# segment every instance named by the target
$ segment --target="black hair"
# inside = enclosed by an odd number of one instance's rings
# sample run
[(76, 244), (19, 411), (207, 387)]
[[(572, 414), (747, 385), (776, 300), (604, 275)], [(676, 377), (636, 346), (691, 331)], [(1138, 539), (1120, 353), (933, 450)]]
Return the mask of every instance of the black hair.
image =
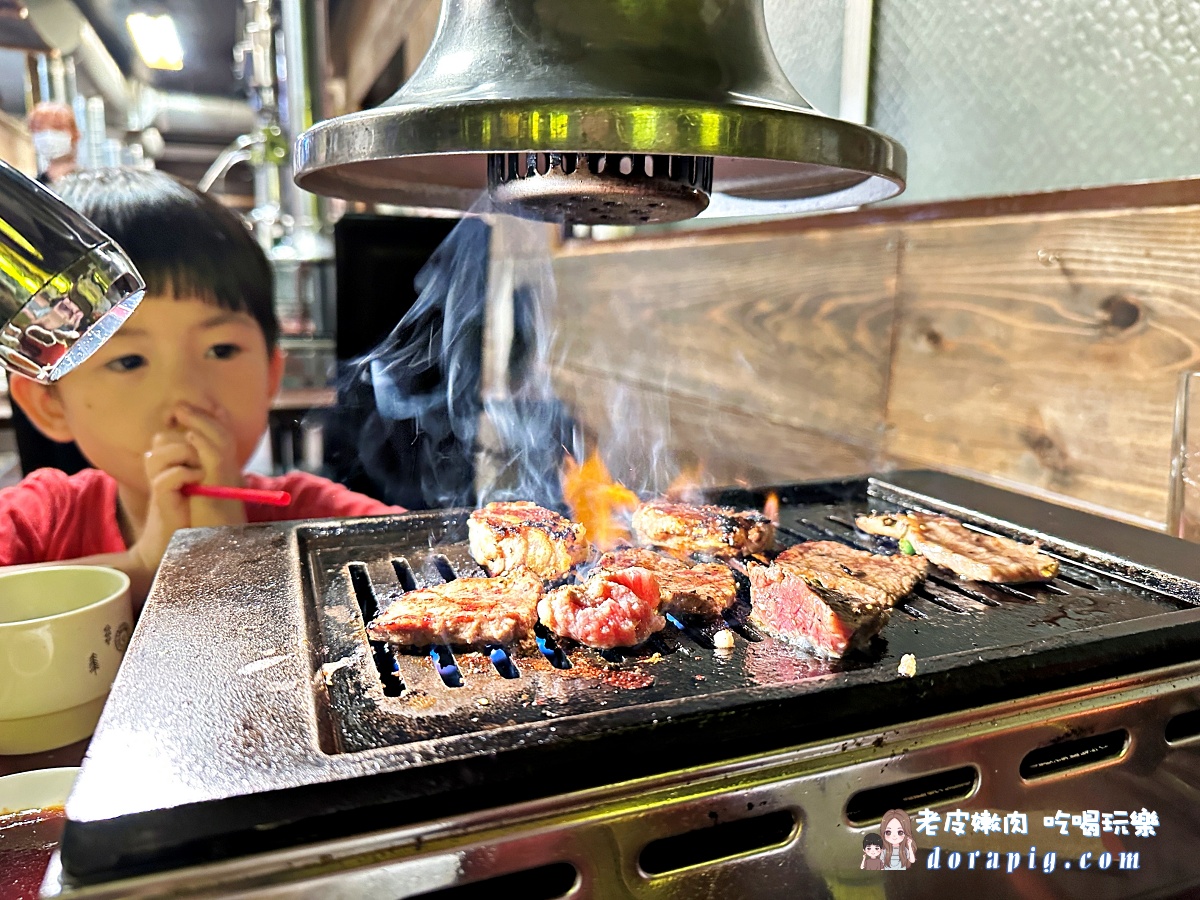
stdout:
[(128, 168), (108, 168), (71, 173), (51, 185), (63, 200), (92, 221), (122, 247), (143, 276), (150, 294), (173, 296), (198, 296), (226, 310), (249, 313), (260, 324), (269, 350), (275, 348), (280, 330), (274, 307), (272, 270), (266, 256), (238, 216), (213, 198), (160, 171)]
[(863, 849), (865, 850), (870, 846), (877, 846), (883, 849), (883, 843), (881, 835), (878, 833), (869, 833), (864, 837), (863, 844)]

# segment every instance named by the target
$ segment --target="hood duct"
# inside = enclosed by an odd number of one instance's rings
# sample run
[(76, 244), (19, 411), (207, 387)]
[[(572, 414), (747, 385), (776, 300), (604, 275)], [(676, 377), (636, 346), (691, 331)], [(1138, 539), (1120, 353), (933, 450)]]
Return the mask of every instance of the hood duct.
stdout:
[(296, 182), (308, 191), (356, 200), (466, 210), (486, 188), (500, 207), (529, 217), (584, 224), (638, 224), (707, 216), (790, 214), (864, 204), (898, 195), (904, 188), (906, 156), (899, 143), (871, 129), (819, 114), (792, 88), (769, 46), (761, 0), (444, 0), (433, 46), (412, 78), (382, 106), (318, 123), (296, 141)]

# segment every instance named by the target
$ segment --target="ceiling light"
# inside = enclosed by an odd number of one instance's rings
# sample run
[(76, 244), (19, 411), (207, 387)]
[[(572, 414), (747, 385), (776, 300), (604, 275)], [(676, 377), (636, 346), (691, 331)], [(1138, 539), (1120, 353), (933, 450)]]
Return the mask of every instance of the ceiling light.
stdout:
[(126, 24), (138, 52), (145, 64), (152, 69), (176, 71), (181, 70), (183, 65), (183, 49), (172, 17), (166, 14), (154, 16), (143, 13), (134, 13), (127, 17)]

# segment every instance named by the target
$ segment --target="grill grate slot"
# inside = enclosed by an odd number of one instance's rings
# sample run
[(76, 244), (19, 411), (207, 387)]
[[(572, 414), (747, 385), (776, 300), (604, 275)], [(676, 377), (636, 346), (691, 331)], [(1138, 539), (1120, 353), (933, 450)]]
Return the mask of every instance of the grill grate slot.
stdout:
[[(382, 685), (385, 696), (394, 697), (403, 693), (405, 686), (398, 674), (399, 668), (397, 661), (386, 643), (378, 641), (369, 641), (373, 662)], [(362, 563), (350, 563), (347, 567), (353, 591), (363, 618), (364, 625), (376, 617), (380, 611), (377, 598), (374, 592), (366, 565)]]
[(1057, 596), (1069, 596), (1071, 592), (1050, 581), (1042, 583), (1033, 583), (1024, 587), (1036, 595), (1045, 594), (1049, 594)]
[(1012, 597), (1017, 597), (1024, 601), (1036, 602), (1039, 598), (1034, 594), (1020, 587), (1009, 584), (997, 584), (996, 589)]
[(858, 534), (858, 528), (851, 519), (848, 519), (837, 513), (831, 513), (825, 517), (830, 521), (834, 522), (847, 528)]
[(463, 686), (464, 682), (458, 664), (450, 647), (443, 645), (434, 645), (430, 650), (429, 656), (439, 677), (448, 688), (458, 688)]
[(932, 572), (927, 575), (926, 582), (935, 584), (954, 592), (960, 593), (988, 607), (999, 607), (1003, 605), (986, 591), (991, 588), (986, 589), (974, 582), (959, 582)]
[(432, 563), (438, 573), (446, 583), (457, 579), (457, 574), (449, 559), (444, 555), (439, 553), (432, 556)]
[(559, 645), (554, 635), (539, 622), (535, 627), (535, 639), (539, 650), (555, 669), (567, 670), (573, 667), (566, 654)]
[[(931, 603), (942, 608), (957, 614), (966, 614), (970, 611), (958, 602), (959, 598), (951, 598), (935, 587), (927, 585), (921, 585), (914, 593)], [(973, 604), (977, 608), (981, 608), (982, 604)]]
[(854, 525), (832, 515), (827, 515), (825, 519), (826, 524), (807, 523), (819, 530), (824, 530), (840, 538), (856, 543), (862, 540), (861, 534)]
[(715, 645), (709, 635), (698, 625), (689, 621), (682, 620), (671, 614), (666, 614), (666, 618), (669, 624), (701, 647), (707, 650), (715, 650)]
[(493, 646), (488, 649), (488, 655), (496, 670), (504, 679), (516, 679), (520, 677), (520, 673), (515, 663), (504, 648), (499, 646)]
[(777, 534), (783, 534), (801, 541), (830, 539), (828, 535), (806, 521), (799, 520), (792, 526), (779, 525), (776, 529)]
[(1069, 567), (1060, 562), (1060, 567), (1056, 579), (1081, 589), (1095, 591), (1100, 589), (1100, 583), (1090, 574), (1074, 566)]
[(417, 589), (417, 584), (414, 572), (409, 562), (406, 558), (393, 558), (392, 563), (393, 569), (397, 577), (399, 583), (404, 592), (412, 591)]
[(831, 528), (803, 517), (800, 522), (812, 533), (819, 536), (815, 540), (832, 540), (858, 548), (863, 550), (863, 536), (854, 529), (846, 527), (837, 523), (833, 523), (835, 527)]

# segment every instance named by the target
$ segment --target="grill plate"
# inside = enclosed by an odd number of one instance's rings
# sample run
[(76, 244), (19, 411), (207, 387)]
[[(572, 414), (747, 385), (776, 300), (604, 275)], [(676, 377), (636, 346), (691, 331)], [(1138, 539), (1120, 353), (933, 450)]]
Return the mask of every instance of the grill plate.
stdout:
[[(794, 746), (1190, 660), (1200, 636), (1200, 568), (1192, 544), (948, 476), (920, 473), (780, 488), (783, 538), (832, 537), (867, 547), (872, 540), (847, 526), (855, 510), (913, 508), (951, 514), (977, 527), (1041, 543), (1063, 562), (1063, 575), (1048, 587), (1017, 588), (965, 585), (941, 576), (894, 615), (875, 656), (837, 665), (815, 661), (785, 645), (739, 639), (731, 656), (722, 659), (686, 632), (663, 637), (658, 662), (638, 656), (615, 661), (571, 650), (576, 669), (638, 669), (655, 677), (653, 685), (634, 691), (518, 658), (519, 679), (504, 679), (483, 656), (461, 659), (463, 687), (447, 688), (428, 657), (404, 654), (397, 674), (413, 694), (389, 696), (366, 638), (349, 564), (361, 564), (377, 592), (401, 591), (393, 558), (407, 558), (415, 582), (441, 579), (437, 554), (467, 574), (462, 512), (182, 531), (171, 544), (68, 805), (61, 861), (68, 881), (82, 883), (435, 819)], [(763, 492), (732, 491), (713, 498), (736, 506), (762, 507)], [(909, 651), (919, 658), (916, 678), (897, 677), (896, 661)]]
[[(763, 634), (746, 621), (750, 610), (747, 586), (742, 578), (742, 597), (725, 622), (674, 622), (637, 650), (600, 653), (577, 645), (560, 652), (572, 667), (561, 669), (532, 647), (511, 656), (518, 677), (504, 663), (498, 668), (486, 653), (440, 650), (437, 662), (426, 651), (399, 651), (374, 641), (366, 653), (363, 623), (408, 589), (428, 587), (455, 577), (484, 577), (467, 548), (466, 511), (409, 518), (402, 527), (353, 539), (318, 528), (301, 531), (300, 545), (309, 586), (308, 611), (318, 620), (326, 661), (337, 666), (325, 680), (334, 726), (321, 746), (328, 753), (351, 752), (437, 739), (447, 740), (493, 729), (525, 726), (518, 743), (535, 740), (559, 718), (625, 708), (646, 707), (651, 718), (658, 704), (768, 687), (815, 691), (833, 674), (872, 669), (877, 674), (895, 674), (901, 655), (913, 653), (920, 668), (947, 663), (970, 677), (970, 653), (1093, 640), (1092, 630), (1191, 607), (1193, 599), (1190, 589), (1173, 594), (1129, 582), (1095, 567), (1060, 559), (1061, 575), (1048, 584), (994, 585), (963, 581), (939, 569), (897, 610), (870, 652), (839, 661), (821, 660)], [(898, 553), (895, 540), (866, 535), (852, 526), (856, 514), (914, 508), (880, 494), (868, 494), (866, 482), (856, 481), (829, 487), (788, 487), (780, 490), (779, 545), (808, 540), (834, 540), (877, 553)], [(738, 491), (714, 498), (742, 507), (762, 508), (766, 493)], [(736, 634), (733, 651), (716, 652), (710, 638), (722, 626)], [(456, 659), (458, 675), (440, 675)], [(991, 526), (992, 532), (1029, 537)]]

